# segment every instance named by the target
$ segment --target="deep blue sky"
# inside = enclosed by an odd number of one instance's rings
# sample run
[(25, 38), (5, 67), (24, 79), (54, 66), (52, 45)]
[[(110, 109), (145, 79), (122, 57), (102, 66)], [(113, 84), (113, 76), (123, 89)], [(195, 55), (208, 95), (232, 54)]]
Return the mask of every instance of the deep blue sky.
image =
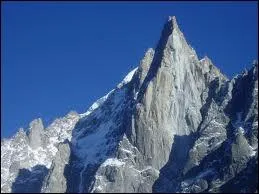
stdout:
[(169, 15), (175, 15), (179, 25), (187, 40), (201, 57), (208, 55), (212, 60), (224, 73), (230, 77), (239, 72), (245, 67), (249, 67), (253, 59), (257, 59), (258, 42), (257, 9), (257, 2), (241, 2), (237, 3), (215, 2), (200, 3), (194, 2), (168, 2), (164, 3), (154, 2), (106, 2), (91, 3), (83, 2), (78, 3), (66, 2), (60, 3), (48, 2), (42, 3), (20, 2), (4, 2), (2, 6), (2, 45), (2, 59), (1, 63), (2, 73), (2, 109), (1, 135), (5, 137), (12, 135), (20, 127), (26, 128), (31, 120), (41, 117), (45, 124), (57, 117), (63, 116), (71, 110), (75, 110), (80, 113), (85, 112), (92, 103), (115, 87), (132, 68), (138, 65), (146, 50), (150, 47), (154, 48), (159, 39), (162, 28)]

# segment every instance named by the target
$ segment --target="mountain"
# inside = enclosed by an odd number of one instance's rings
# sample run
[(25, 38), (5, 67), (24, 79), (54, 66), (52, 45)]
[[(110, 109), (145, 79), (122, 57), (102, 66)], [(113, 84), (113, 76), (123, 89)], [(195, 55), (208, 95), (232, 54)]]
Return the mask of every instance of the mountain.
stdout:
[(12, 138), (1, 140), (1, 192), (144, 192), (257, 192), (258, 178), (257, 172), (258, 166), (258, 61), (254, 62), (250, 70), (241, 73), (230, 80), (216, 67), (208, 57), (199, 60), (195, 51), (186, 41), (178, 26), (175, 17), (170, 17), (165, 24), (159, 41), (155, 50), (149, 48), (137, 68), (131, 71), (120, 84), (106, 95), (95, 102), (86, 113), (80, 114), (71, 111), (63, 118), (56, 119), (52, 124), (45, 128), (40, 118), (31, 122), (27, 131), (20, 129)]

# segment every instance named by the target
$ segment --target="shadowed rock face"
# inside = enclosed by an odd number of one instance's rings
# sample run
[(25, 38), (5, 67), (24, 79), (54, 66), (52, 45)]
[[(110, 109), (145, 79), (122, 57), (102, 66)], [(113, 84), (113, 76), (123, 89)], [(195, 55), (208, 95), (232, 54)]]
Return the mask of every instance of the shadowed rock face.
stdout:
[(67, 182), (66, 178), (64, 175), (65, 166), (68, 164), (70, 155), (70, 147), (68, 142), (63, 144), (63, 143), (58, 145), (58, 152), (57, 152), (50, 168), (50, 174), (49, 172), (48, 177), (45, 178), (44, 184), (41, 190), (41, 192), (47, 193), (52, 192), (58, 193), (62, 193), (66, 192)]
[(259, 180), (255, 171), (258, 167), (257, 159), (258, 155), (258, 62), (254, 62), (251, 69), (240, 74), (230, 80), (223, 75), (207, 56), (199, 60), (195, 52), (186, 41), (174, 17), (169, 17), (163, 28), (160, 39), (155, 50), (149, 48), (138, 67), (129, 73), (120, 84), (106, 95), (95, 102), (86, 113), (80, 114), (71, 112), (63, 118), (56, 119), (52, 124), (45, 129), (40, 119), (33, 120), (27, 133), (21, 129), (13, 138), (1, 141), (1, 192), (76, 192), (80, 193), (87, 192), (255, 192)]
[(36, 165), (31, 171), (27, 169), (20, 169), (18, 175), (12, 185), (12, 192), (15, 193), (34, 193), (32, 192), (39, 193), (41, 190), (41, 186), (42, 188), (43, 181), (48, 172), (48, 169), (44, 166), (40, 165)]

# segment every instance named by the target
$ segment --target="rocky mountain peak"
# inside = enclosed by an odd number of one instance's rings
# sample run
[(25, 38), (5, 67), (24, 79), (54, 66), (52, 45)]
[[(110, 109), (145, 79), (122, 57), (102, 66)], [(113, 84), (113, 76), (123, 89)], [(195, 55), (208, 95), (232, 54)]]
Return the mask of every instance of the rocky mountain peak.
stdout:
[(149, 48), (146, 52), (142, 60), (141, 59), (136, 75), (137, 73), (137, 82), (139, 83), (136, 83), (137, 85), (138, 90), (139, 88), (142, 84), (143, 83), (150, 68), (151, 63), (152, 63), (155, 51), (151, 48)]
[(34, 120), (29, 124), (29, 141), (32, 148), (35, 149), (41, 146), (42, 144), (42, 134), (44, 130), (44, 128), (42, 120), (39, 118)]
[(170, 22), (171, 26), (172, 31), (175, 30), (179, 30), (176, 18), (175, 16), (169, 16), (168, 21), (169, 24)]
[(65, 117), (56, 119), (45, 129), (41, 119), (36, 119), (30, 123), (28, 135), (20, 130), (15, 137), (1, 141), (1, 192), (49, 192), (88, 193), (92, 192), (127, 193), (142, 192), (146, 193), (157, 192), (167, 193), (186, 192), (216, 192), (220, 193), (231, 192), (255, 192), (258, 181), (257, 169), (258, 147), (258, 63), (254, 63), (251, 69), (229, 81), (212, 62), (207, 56), (199, 60), (194, 50), (186, 41), (176, 21), (176, 17), (172, 16), (166, 22), (156, 49), (148, 49), (138, 67), (134, 69), (113, 89), (107, 94), (92, 104), (85, 113), (81, 114), (70, 112)]
[(16, 134), (15, 133), (15, 138), (22, 138), (26, 136), (26, 133), (24, 129), (23, 128), (19, 128)]
[(40, 131), (44, 130), (44, 128), (43, 123), (41, 118), (36, 118), (38, 119), (34, 119), (34, 120), (30, 122), (29, 126), (30, 132), (33, 130), (40, 130)]
[(186, 48), (190, 49), (187, 43), (183, 34), (179, 28), (178, 23), (177, 25), (176, 17), (174, 16), (170, 17), (169, 18), (164, 25), (161, 35), (158, 45), (156, 49), (156, 53), (158, 50), (162, 51), (166, 50), (170, 50), (172, 52), (176, 52), (185, 48)]
[(200, 60), (200, 62), (203, 62), (201, 63), (209, 65), (213, 64), (210, 58), (206, 55), (205, 57)]

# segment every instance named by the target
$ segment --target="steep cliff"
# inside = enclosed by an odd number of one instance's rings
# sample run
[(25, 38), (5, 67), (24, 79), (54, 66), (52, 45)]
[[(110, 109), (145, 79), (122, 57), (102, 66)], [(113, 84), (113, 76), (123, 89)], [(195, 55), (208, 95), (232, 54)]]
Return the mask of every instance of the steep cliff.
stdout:
[(1, 140), (1, 192), (8, 192), (155, 192), (255, 192), (258, 184), (257, 168), (258, 148), (258, 64), (256, 60), (251, 69), (243, 72), (230, 80), (217, 68), (207, 56), (199, 60), (194, 50), (186, 41), (184, 36), (180, 30), (175, 17), (170, 17), (165, 24), (159, 41), (155, 50), (149, 48), (137, 68), (131, 71), (120, 84), (106, 95), (95, 102), (86, 113), (80, 114), (71, 111), (66, 117), (58, 119), (45, 129), (40, 119), (36, 119), (31, 123), (28, 131), (19, 130), (13, 138)]

